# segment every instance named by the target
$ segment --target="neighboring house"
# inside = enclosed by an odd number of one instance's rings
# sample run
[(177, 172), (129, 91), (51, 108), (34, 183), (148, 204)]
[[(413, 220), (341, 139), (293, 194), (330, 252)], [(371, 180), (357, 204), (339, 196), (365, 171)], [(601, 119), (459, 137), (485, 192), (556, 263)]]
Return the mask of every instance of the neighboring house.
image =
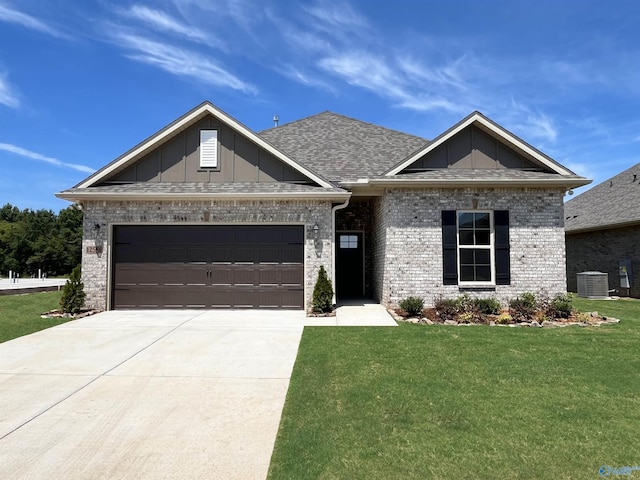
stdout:
[[(588, 271), (600, 271), (608, 274), (609, 288), (616, 290), (620, 294), (640, 298), (640, 163), (639, 163), (583, 193), (565, 204), (565, 218), (568, 290), (575, 292), (577, 288), (577, 273)], [(629, 288), (620, 280), (620, 269), (622, 265), (627, 272)]]
[(416, 294), (431, 304), (436, 296), (457, 296), (464, 292), (506, 300), (524, 291), (566, 291), (563, 207), (565, 191), (589, 183), (476, 111), (432, 141), (327, 112), (257, 133), (206, 101), (75, 186), (56, 195), (79, 204), (84, 211), (83, 275), (88, 305), (98, 308), (309, 308), (320, 265), (325, 267), (336, 288), (338, 300), (348, 297), (371, 297), (386, 305), (396, 305), (402, 298)]

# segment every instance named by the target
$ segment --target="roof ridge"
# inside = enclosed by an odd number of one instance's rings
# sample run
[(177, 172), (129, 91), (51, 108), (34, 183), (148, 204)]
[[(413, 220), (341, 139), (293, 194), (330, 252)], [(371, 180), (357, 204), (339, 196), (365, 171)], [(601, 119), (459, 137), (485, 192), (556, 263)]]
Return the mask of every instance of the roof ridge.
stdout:
[(391, 132), (423, 141), (429, 143), (429, 139), (415, 135), (399, 130), (387, 127), (371, 122), (364, 121), (350, 116), (330, 111), (331, 110), (324, 110), (324, 111), (281, 125), (257, 132), (261, 135), (266, 132), (291, 126), (295, 124), (309, 120), (313, 118), (323, 116), (328, 114), (333, 116), (342, 118), (350, 121)]

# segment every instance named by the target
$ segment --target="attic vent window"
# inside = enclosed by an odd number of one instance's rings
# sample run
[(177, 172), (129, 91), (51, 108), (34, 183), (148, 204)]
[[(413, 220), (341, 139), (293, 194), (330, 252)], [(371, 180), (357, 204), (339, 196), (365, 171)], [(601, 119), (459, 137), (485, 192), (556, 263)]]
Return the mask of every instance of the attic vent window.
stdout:
[(218, 146), (217, 137), (218, 133), (217, 130), (200, 130), (200, 168), (218, 168)]

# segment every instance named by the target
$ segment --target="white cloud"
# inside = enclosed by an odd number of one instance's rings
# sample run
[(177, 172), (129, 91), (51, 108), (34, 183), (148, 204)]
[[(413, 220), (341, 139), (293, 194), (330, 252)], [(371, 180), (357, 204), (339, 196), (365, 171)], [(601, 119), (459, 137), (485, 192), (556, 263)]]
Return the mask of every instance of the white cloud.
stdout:
[(397, 107), (418, 111), (428, 111), (442, 109), (460, 114), (466, 111), (466, 107), (457, 101), (450, 100), (438, 93), (433, 93), (421, 87), (419, 83), (413, 81), (394, 67), (393, 61), (372, 55), (364, 51), (355, 51), (327, 57), (319, 61), (319, 67), (329, 73), (340, 77), (352, 85), (360, 87), (392, 100)]
[(304, 9), (315, 19), (314, 23), (317, 27), (320, 20), (320, 24), (324, 24), (324, 28), (333, 29), (337, 28), (342, 29), (360, 29), (368, 27), (368, 23), (365, 17), (358, 12), (347, 2), (333, 1), (328, 1), (324, 0), (319, 2), (312, 6)]
[(4, 3), (0, 3), (0, 21), (17, 24), (29, 29), (50, 35), (55, 37), (64, 38), (68, 38), (68, 36), (38, 19), (37, 18), (9, 7)]
[(218, 46), (222, 47), (223, 43), (195, 26), (185, 24), (178, 22), (175, 18), (159, 10), (157, 10), (141, 5), (133, 5), (127, 10), (118, 10), (121, 15), (138, 20), (146, 24), (159, 31), (173, 33), (196, 42), (203, 43), (212, 46)]
[(11, 108), (17, 108), (20, 102), (18, 95), (13, 88), (9, 83), (6, 78), (6, 74), (0, 73), (0, 104), (4, 105)]
[(121, 46), (134, 52), (125, 56), (134, 60), (151, 65), (177, 76), (190, 77), (200, 82), (218, 87), (229, 88), (247, 93), (257, 93), (257, 88), (251, 84), (243, 81), (219, 65), (210, 58), (197, 52), (172, 45), (152, 40), (135, 34), (120, 31), (112, 33), (114, 40)]
[(77, 164), (63, 162), (55, 158), (46, 156), (23, 148), (15, 145), (4, 143), (0, 143), (0, 150), (8, 152), (27, 158), (47, 163), (58, 167), (67, 168), (87, 173), (95, 173), (94, 169), (88, 166)]

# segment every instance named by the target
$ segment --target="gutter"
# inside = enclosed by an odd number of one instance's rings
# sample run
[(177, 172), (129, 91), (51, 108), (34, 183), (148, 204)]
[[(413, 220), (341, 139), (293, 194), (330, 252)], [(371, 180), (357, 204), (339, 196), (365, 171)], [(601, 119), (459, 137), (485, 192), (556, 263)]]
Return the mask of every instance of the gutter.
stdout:
[(354, 189), (372, 187), (424, 187), (428, 188), (439, 187), (446, 188), (469, 187), (502, 187), (506, 188), (515, 187), (560, 187), (575, 188), (589, 184), (593, 180), (585, 179), (568, 179), (564, 178), (548, 179), (511, 179), (507, 180), (495, 179), (479, 179), (461, 180), (439, 179), (399, 179), (369, 179), (366, 181), (361, 180), (353, 182), (341, 182), (339, 186), (349, 189)]

